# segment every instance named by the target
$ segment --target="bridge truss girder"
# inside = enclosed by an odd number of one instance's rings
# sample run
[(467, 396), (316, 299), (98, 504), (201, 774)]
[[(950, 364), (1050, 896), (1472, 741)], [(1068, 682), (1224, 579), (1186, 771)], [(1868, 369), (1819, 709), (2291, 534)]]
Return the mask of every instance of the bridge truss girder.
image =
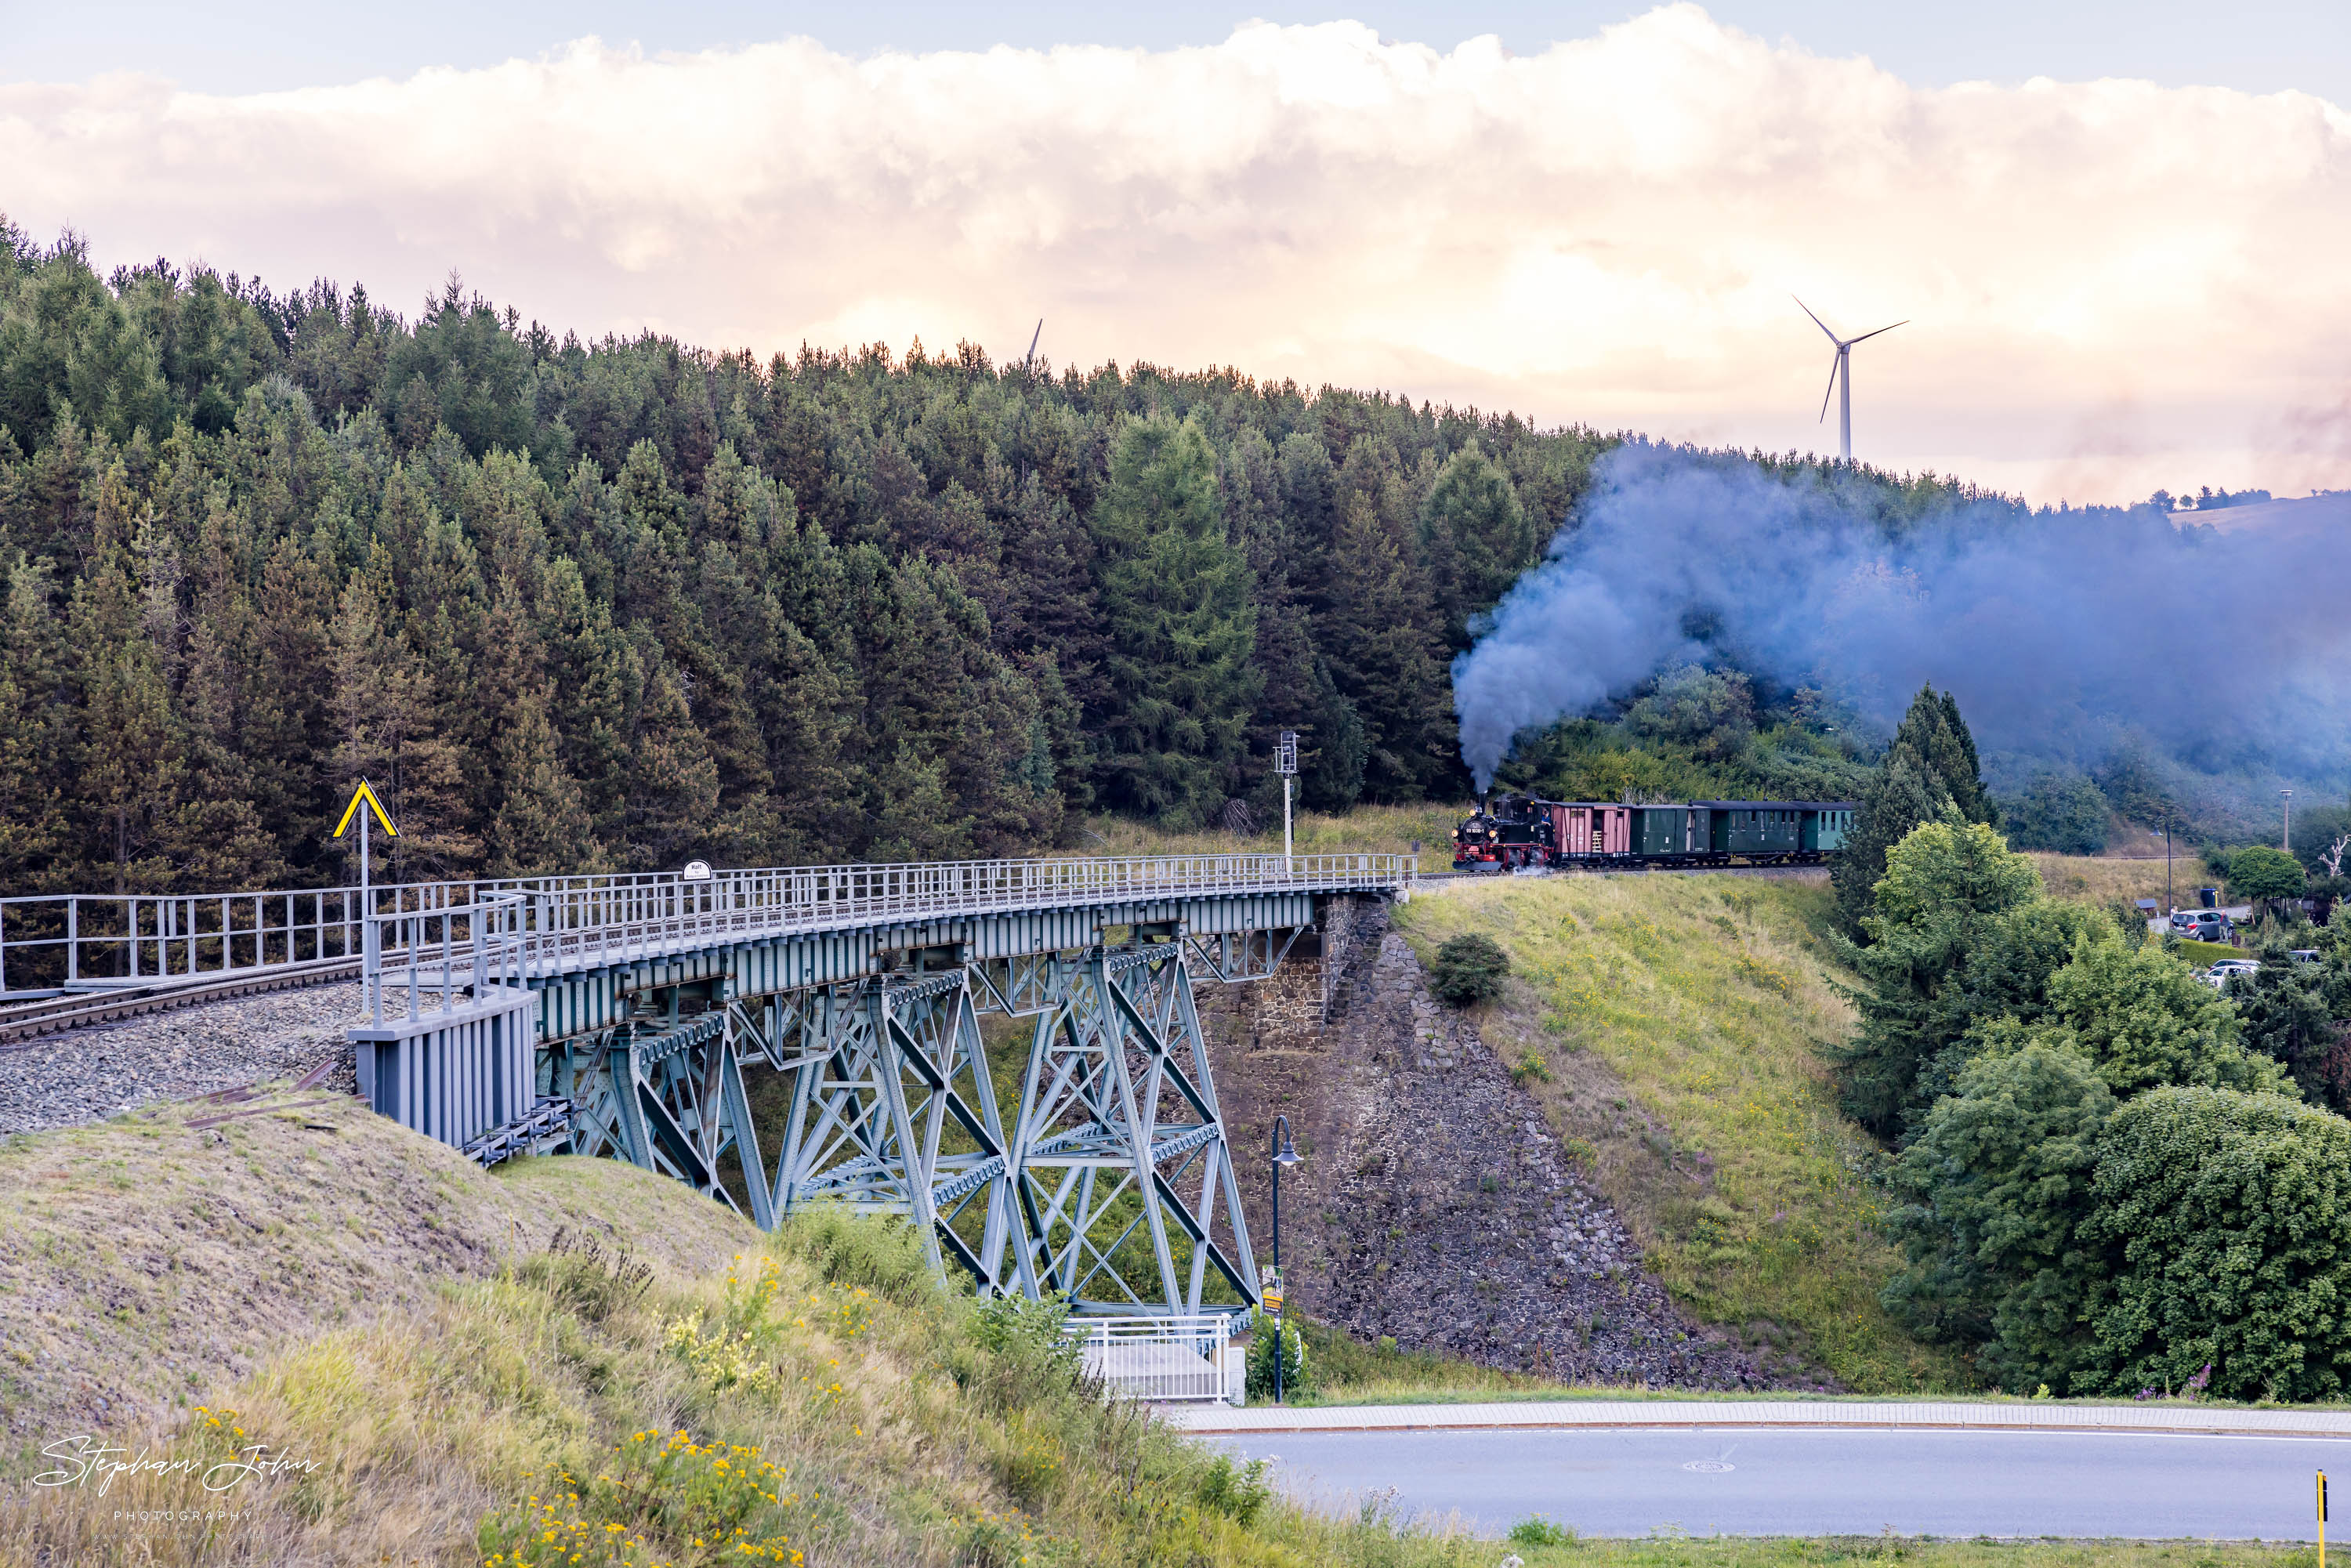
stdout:
[[(1083, 1310), (1188, 1314), (1200, 1311), (1211, 1270), (1253, 1308), (1259, 1286), (1191, 982), (1193, 966), (1228, 983), (1268, 977), (1286, 956), (1295, 930), (1186, 938), (1168, 929), (1121, 947), (957, 961), (949, 966), (738, 998), (719, 979), (654, 990), (619, 1028), (543, 1048), (544, 1090), (578, 1104), (573, 1152), (622, 1158), (687, 1182), (769, 1228), (796, 1209), (822, 1200), (909, 1219), (939, 1270), (952, 1258), (985, 1293), (1067, 1291)], [(983, 1009), (1034, 1019), (1014, 1117), (1004, 1120), (977, 1015)], [(763, 1160), (746, 1069), (785, 1075), (789, 1106), (770, 1166)]]
[[(1182, 943), (1165, 943), (1113, 953), (1097, 948), (1085, 956), (1058, 1005), (1037, 1016), (1023, 1081), (1009, 1182), (1019, 1214), (1015, 1283), (1027, 1295), (1058, 1290), (1082, 1302), (1116, 1312), (1198, 1312), (1210, 1266), (1252, 1307), (1259, 1286)], [(1132, 1240), (1148, 1253), (1144, 1289), (1138, 1291), (1119, 1257)], [(1217, 1239), (1218, 1199), (1225, 1204), (1224, 1240)], [(1106, 1283), (1123, 1300), (1109, 1300), (1094, 1291)]]

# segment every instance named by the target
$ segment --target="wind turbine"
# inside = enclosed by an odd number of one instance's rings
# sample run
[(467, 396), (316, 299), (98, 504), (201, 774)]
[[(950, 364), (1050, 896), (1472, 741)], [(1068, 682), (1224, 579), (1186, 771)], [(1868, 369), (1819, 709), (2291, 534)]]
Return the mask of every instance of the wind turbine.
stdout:
[(1851, 424), (1850, 349), (1856, 343), (1907, 323), (1906, 319), (1849, 340), (1840, 340), (1799, 298), (1796, 301), (1835, 346), (1831, 373), (1819, 419), (1824, 421), (1829, 392), (1841, 390), (1840, 409), (1841, 457), (1848, 465), (1852, 460)]
[(1039, 341), (1041, 336), (1042, 317), (1040, 318), (1032, 337), (1032, 340), (1027, 354), (1024, 358), (1023, 367), (1026, 371), (1033, 364)]

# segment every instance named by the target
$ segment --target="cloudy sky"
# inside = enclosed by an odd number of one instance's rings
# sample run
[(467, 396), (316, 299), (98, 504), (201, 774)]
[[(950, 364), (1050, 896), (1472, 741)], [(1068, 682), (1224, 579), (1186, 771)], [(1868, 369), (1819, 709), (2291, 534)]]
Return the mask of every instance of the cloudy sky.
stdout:
[(1830, 350), (1792, 293), (1844, 330), (1910, 323), (1855, 350), (1855, 449), (1867, 461), (1954, 473), (2043, 501), (2126, 500), (2166, 486), (2351, 486), (2351, 7), (2236, 6), (2225, 29), (2187, 7), (1984, 4), (1945, 24), (1918, 8), (1800, 0), (1665, 6), (1389, 4), (1238, 21), (1224, 7), (868, 5), (850, 18), (796, 5), (361, 6), (31, 6), (0, 4), (0, 210), (39, 235), (76, 228), (102, 264), (162, 256), (297, 284), (324, 275), (409, 311), (447, 274), (558, 328), (667, 331), (711, 347), (973, 341), (1017, 357), (1040, 315), (1053, 361), (1215, 364), (1719, 444), (1834, 449), (1834, 413), (1817, 423)]

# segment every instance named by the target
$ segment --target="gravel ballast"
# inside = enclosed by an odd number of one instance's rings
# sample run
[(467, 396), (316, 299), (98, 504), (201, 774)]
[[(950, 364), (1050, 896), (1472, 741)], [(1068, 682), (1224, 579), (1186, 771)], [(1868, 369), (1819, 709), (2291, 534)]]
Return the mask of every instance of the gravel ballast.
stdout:
[(178, 1100), (303, 1074), (330, 1060), (338, 1063), (319, 1087), (355, 1093), (357, 1082), (346, 1030), (361, 1021), (361, 987), (352, 981), (218, 1001), (164, 1011), (120, 1024), (78, 1029), (0, 1049), (0, 1134), (37, 1132), (95, 1123), (158, 1101)]

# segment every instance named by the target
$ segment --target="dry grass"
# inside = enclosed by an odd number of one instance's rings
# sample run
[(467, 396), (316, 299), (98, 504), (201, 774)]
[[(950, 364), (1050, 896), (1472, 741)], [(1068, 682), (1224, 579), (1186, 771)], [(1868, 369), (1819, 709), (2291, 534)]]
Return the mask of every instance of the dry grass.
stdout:
[[(1450, 831), (1472, 808), (1465, 803), (1361, 807), (1339, 816), (1301, 811), (1293, 821), (1294, 849), (1299, 853), (1354, 852), (1410, 853), (1413, 841), (1420, 841), (1423, 871), (1450, 869)], [(1102, 816), (1085, 819), (1077, 828), (1072, 847), (1059, 853), (1134, 855), (1213, 853), (1280, 853), (1281, 847), (1281, 825), (1278, 816), (1258, 836), (1246, 837), (1217, 831), (1174, 834), (1126, 819)]]
[[(901, 1227), (816, 1214), (750, 1244), (717, 1274), (688, 1281), (656, 1273), (635, 1289), (625, 1270), (574, 1254), (530, 1256), (486, 1279), (444, 1285), (423, 1308), (326, 1333), (273, 1356), (230, 1396), (149, 1437), (155, 1453), (209, 1466), (250, 1442), (296, 1460), (300, 1469), (208, 1495), (191, 1476), (141, 1474), (96, 1487), (16, 1488), (0, 1494), (0, 1564), (484, 1563), (715, 1567), (721, 1563), (1183, 1563), (1270, 1568), (1352, 1563), (1458, 1568), (1491, 1562), (1491, 1549), (1467, 1539), (1299, 1513), (1127, 1404), (1093, 1399), (1028, 1347), (979, 1348), (970, 1301), (940, 1288)], [(587, 1162), (551, 1161), (554, 1187), (590, 1176)]]
[[(2165, 896), (2166, 865), (2160, 857), (2150, 860), (2064, 855), (2042, 852), (2026, 852), (2040, 872), (2050, 896), (2105, 905), (2116, 899), (2154, 898), (2160, 905)], [(2170, 877), (2174, 902), (2180, 906), (2194, 906), (2197, 887), (2212, 882), (2197, 855), (2178, 856), (2172, 863)]]
[(1367, 1344), (1337, 1328), (1301, 1318), (1301, 1322), (1312, 1377), (1312, 1389), (1293, 1402), (1302, 1405), (1378, 1405), (1402, 1403), (1461, 1402), (1557, 1396), (1567, 1387), (1557, 1381), (1425, 1351), (1402, 1349), (1387, 1337)]
[(741, 1243), (748, 1227), (677, 1184), (614, 1162), (589, 1162), (554, 1181), (546, 1161), (520, 1163), (492, 1177), (453, 1151), (344, 1101), (245, 1115), (204, 1130), (186, 1124), (225, 1107), (175, 1105), (90, 1126), (0, 1140), (0, 1463), (23, 1458), (62, 1422), (120, 1430), (163, 1418), (252, 1372), (275, 1349), (330, 1328), (429, 1302), (439, 1281), (484, 1277), (563, 1226), (645, 1238), (638, 1246), (664, 1269), (698, 1274)]
[(1566, 1147), (1615, 1206), (1645, 1249), (1645, 1264), (1703, 1320), (1723, 1326), (1792, 1378), (1817, 1366), (1857, 1392), (1887, 1393), (1968, 1386), (1962, 1364), (1901, 1333), (1876, 1301), (1899, 1257), (1876, 1229), (1883, 1199), (1866, 1179), (1874, 1145), (1838, 1113), (1825, 1050), (1849, 1035), (1853, 1015), (1835, 990), (1824, 945), (1831, 894), (1818, 883), (1720, 876), (1576, 877), (1449, 883), (1398, 910), (1398, 925), (1427, 959), (1440, 941), (1461, 931), (1485, 932), (1510, 952), (1515, 976), (1510, 996), (1484, 1010), (1480, 1029), (1544, 1107)]

